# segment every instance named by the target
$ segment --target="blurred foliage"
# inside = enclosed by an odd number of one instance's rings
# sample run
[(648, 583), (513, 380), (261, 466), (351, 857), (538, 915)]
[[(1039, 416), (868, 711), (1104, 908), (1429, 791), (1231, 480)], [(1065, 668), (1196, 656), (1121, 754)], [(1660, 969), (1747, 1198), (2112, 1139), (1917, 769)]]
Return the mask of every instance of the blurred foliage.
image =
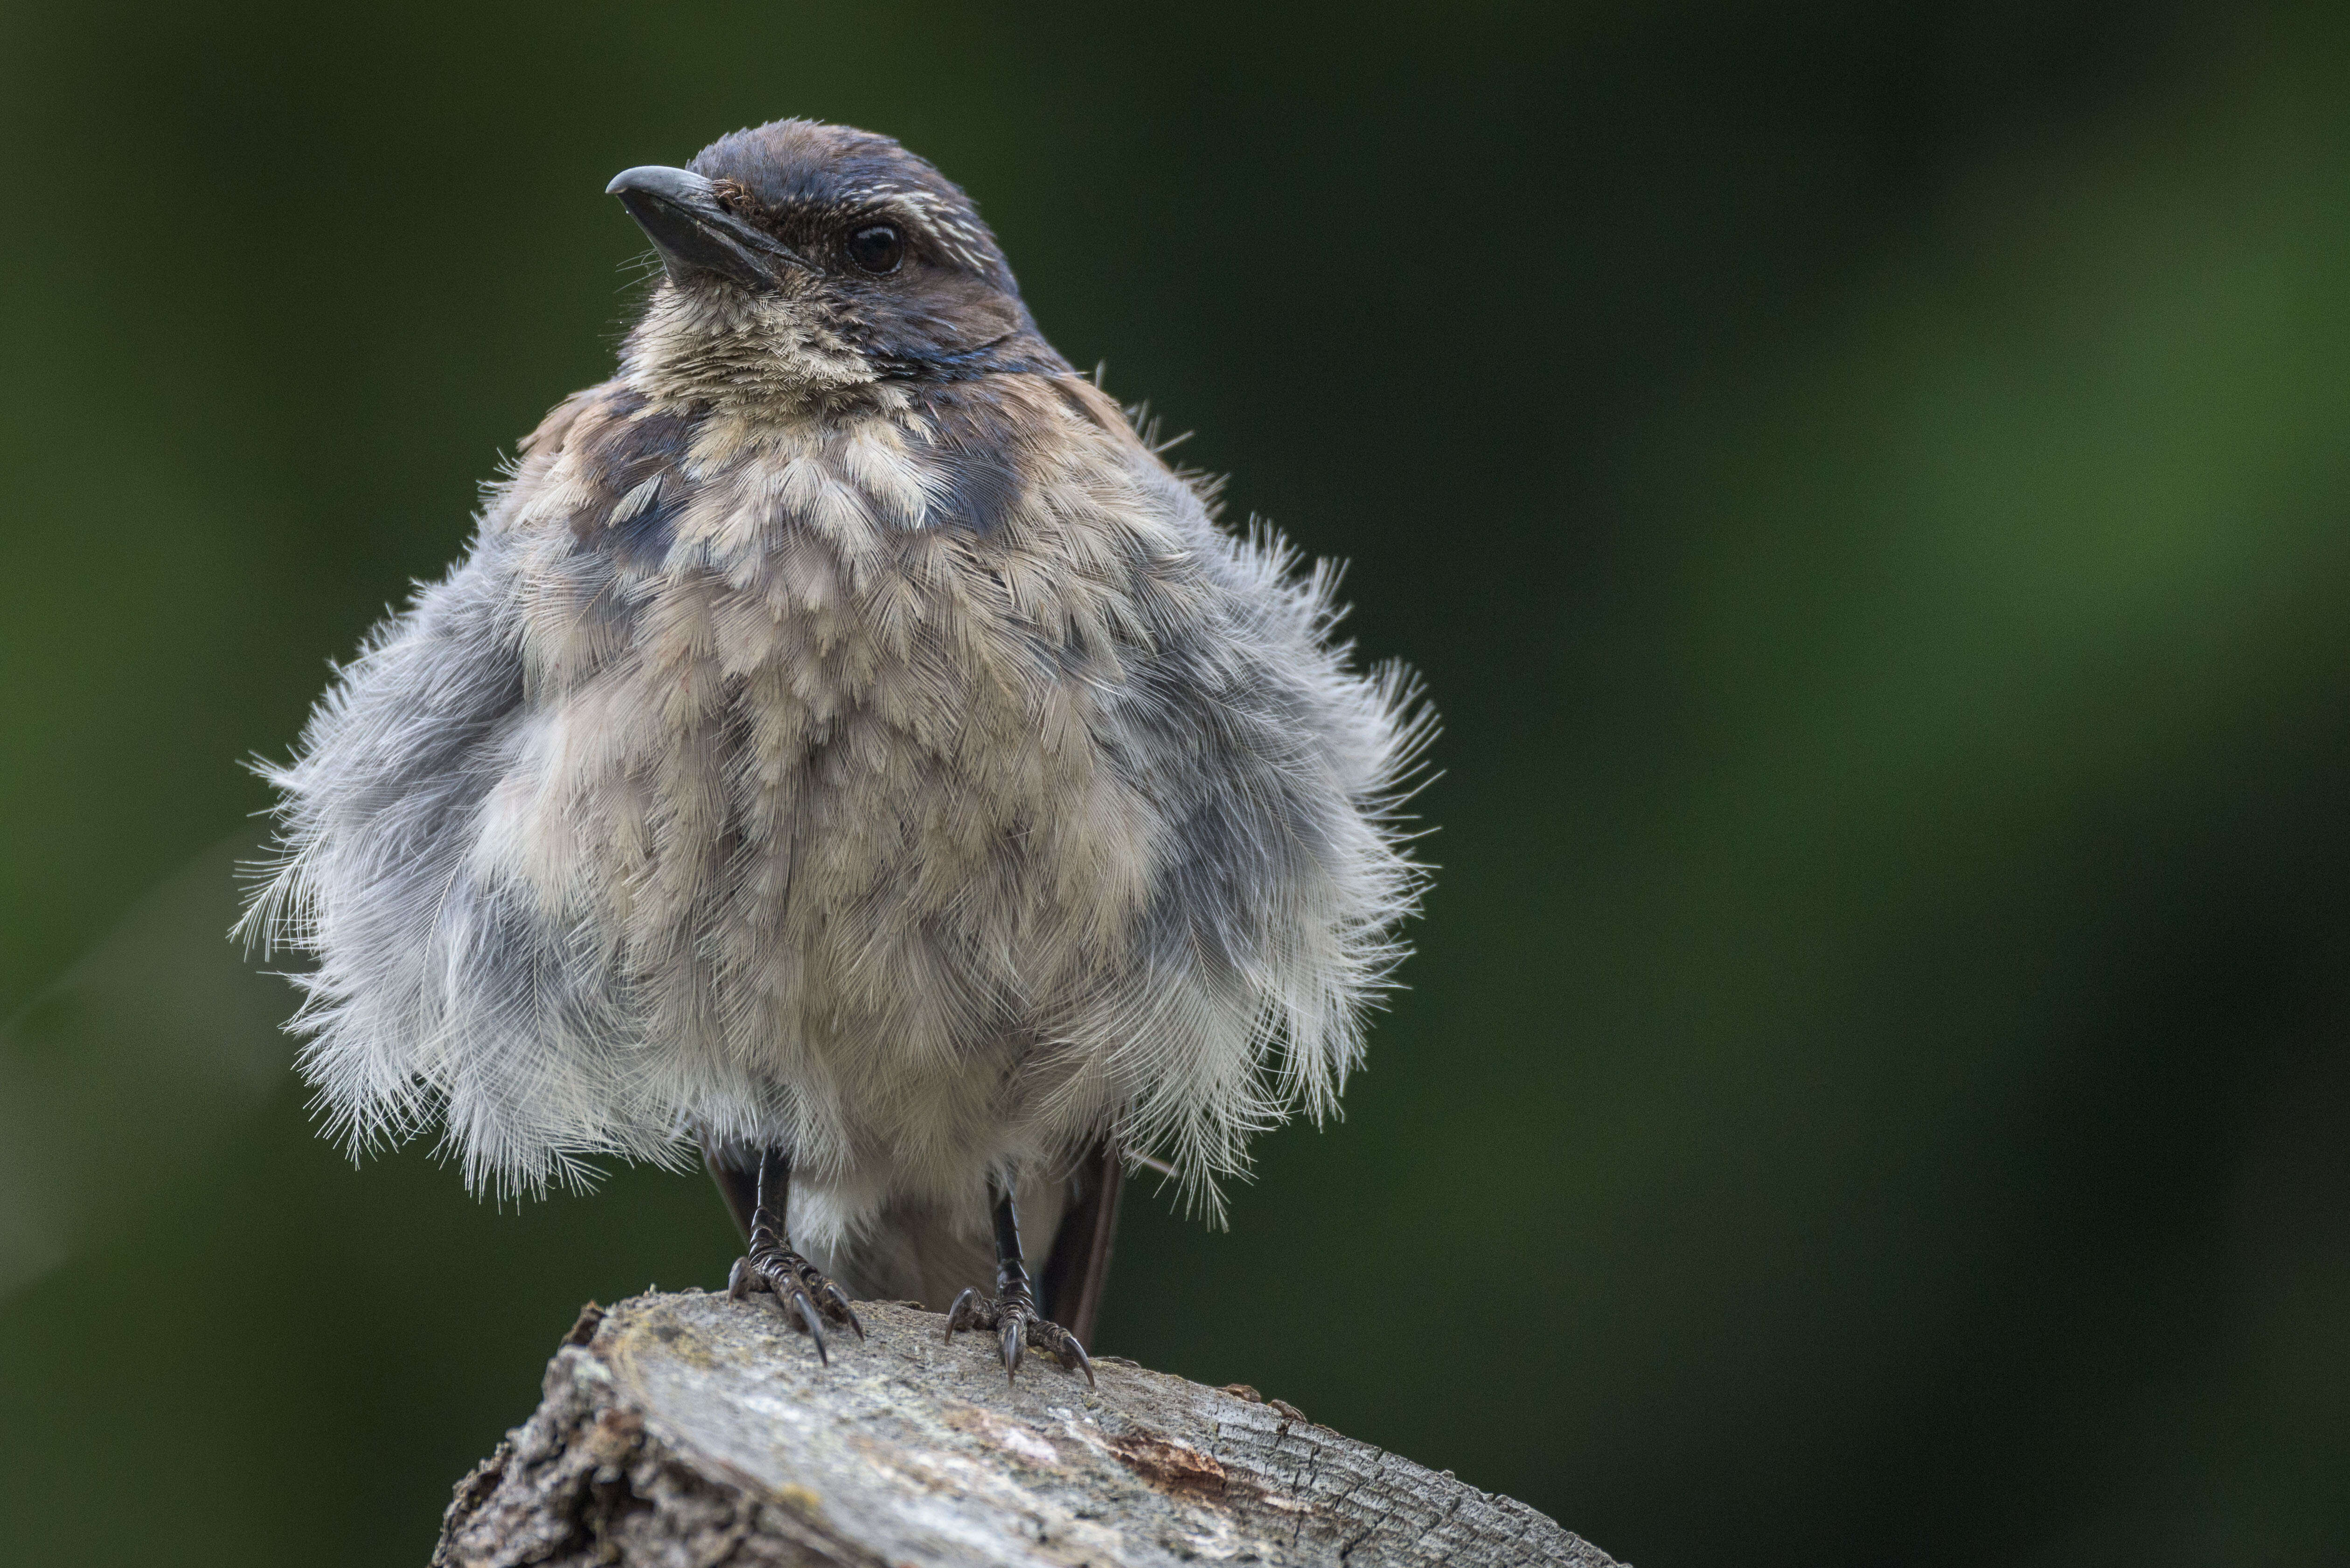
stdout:
[(1449, 722), (1426, 809), (1442, 870), (1407, 979), (1336, 1128), (1276, 1135), (1223, 1236), (1131, 1200), (1102, 1345), (1213, 1383), (1244, 1377), (1345, 1429), (1532, 1501), (1642, 1568), (1705, 1563), (2324, 1563), (2350, 1542), (2350, 459), (2340, 367), (2350, 360), (2350, 38), (2331, 11), (2136, 5), (1633, 5), (1003, 14), (985, 7), (163, 5), (133, 2), (0, 15), (0, 109), (17, 178), (0, 228), (0, 1519), (23, 1562), (420, 1563), (452, 1480), (530, 1406), (539, 1368), (581, 1298), (721, 1280), (732, 1237), (697, 1179), (622, 1170), (602, 1193), (499, 1212), (417, 1148), (354, 1170), (313, 1137), (274, 1020), (291, 1001), (218, 938), (260, 790), (235, 759), (287, 747), (332, 656), (462, 545), (477, 483), (547, 404), (606, 372), (639, 243), (603, 180), (786, 111), (897, 133), (979, 196), (1055, 342), (1199, 436), (1184, 452), (1315, 552), (1348, 556), (1363, 647), (1420, 665)]

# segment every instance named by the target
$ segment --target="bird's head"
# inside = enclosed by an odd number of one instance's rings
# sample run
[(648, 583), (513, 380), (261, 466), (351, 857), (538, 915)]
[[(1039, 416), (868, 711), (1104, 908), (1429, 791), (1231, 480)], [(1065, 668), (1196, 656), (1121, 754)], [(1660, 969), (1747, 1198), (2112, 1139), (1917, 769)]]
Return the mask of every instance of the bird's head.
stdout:
[(647, 391), (684, 400), (789, 408), (866, 387), (962, 379), (993, 371), (1061, 365), (1037, 335), (995, 239), (961, 189), (889, 138), (850, 129), (788, 119), (721, 138), (682, 168), (647, 165), (622, 171), (608, 186), (654, 244), (665, 272), (627, 347), (626, 369)]

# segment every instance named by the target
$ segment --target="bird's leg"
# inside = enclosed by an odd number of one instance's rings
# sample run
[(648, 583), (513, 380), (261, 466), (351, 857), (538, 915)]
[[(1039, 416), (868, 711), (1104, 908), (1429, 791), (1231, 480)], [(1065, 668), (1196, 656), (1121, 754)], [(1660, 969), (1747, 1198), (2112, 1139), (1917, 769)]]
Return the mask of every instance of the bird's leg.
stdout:
[(865, 1334), (845, 1293), (787, 1244), (785, 1220), (790, 1172), (789, 1157), (773, 1148), (761, 1153), (747, 1255), (736, 1261), (729, 1275), (729, 1299), (743, 1301), (753, 1292), (766, 1291), (812, 1337), (821, 1360), (829, 1363), (821, 1318), (847, 1325), (863, 1340)]
[(1008, 1182), (991, 1178), (993, 1226), (998, 1265), (996, 1298), (983, 1297), (974, 1287), (961, 1292), (948, 1313), (945, 1338), (950, 1341), (958, 1329), (985, 1328), (997, 1331), (1002, 1360), (1010, 1381), (1020, 1366), (1025, 1343), (1053, 1354), (1064, 1366), (1083, 1371), (1092, 1386), (1096, 1380), (1090, 1358), (1076, 1336), (1039, 1314), (1024, 1259), (1014, 1194)]

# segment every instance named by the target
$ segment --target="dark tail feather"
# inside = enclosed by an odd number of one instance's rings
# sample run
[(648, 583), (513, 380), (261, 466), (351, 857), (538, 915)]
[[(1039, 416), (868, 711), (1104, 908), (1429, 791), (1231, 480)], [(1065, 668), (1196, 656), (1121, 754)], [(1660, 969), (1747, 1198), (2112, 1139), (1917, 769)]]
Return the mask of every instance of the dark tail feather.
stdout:
[(718, 1188), (740, 1231), (747, 1243), (751, 1232), (757, 1195), (756, 1169), (740, 1169), (726, 1161), (706, 1137), (701, 1141), (705, 1168)]
[(1122, 1165), (1106, 1139), (1081, 1159), (1070, 1179), (1077, 1192), (1060, 1225), (1040, 1276), (1040, 1307), (1045, 1315), (1071, 1332), (1089, 1350), (1094, 1347), (1096, 1325), (1108, 1271), (1123, 1179)]

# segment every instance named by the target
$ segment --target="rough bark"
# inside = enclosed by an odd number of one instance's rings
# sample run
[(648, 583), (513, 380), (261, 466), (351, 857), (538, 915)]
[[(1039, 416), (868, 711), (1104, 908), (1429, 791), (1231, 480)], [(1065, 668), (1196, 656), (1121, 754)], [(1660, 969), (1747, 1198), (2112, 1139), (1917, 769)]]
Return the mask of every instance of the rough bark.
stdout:
[(828, 1367), (767, 1302), (690, 1293), (639, 1296), (600, 1314), (591, 1307), (547, 1369), (542, 1406), (460, 1485), (447, 1515), (434, 1568), (504, 1568), (523, 1564), (815, 1564), (889, 1568), (1003, 1564), (1107, 1568), (1202, 1562), (1271, 1564), (1560, 1564), (1602, 1568), (1613, 1560), (1537, 1511), (1346, 1438), (1245, 1388), (1211, 1389), (1108, 1356), (1097, 1361), (1098, 1392), (1047, 1358), (1032, 1358), (1008, 1386), (990, 1335), (965, 1334), (944, 1345), (941, 1316), (892, 1303), (858, 1303), (868, 1340), (837, 1334)]

